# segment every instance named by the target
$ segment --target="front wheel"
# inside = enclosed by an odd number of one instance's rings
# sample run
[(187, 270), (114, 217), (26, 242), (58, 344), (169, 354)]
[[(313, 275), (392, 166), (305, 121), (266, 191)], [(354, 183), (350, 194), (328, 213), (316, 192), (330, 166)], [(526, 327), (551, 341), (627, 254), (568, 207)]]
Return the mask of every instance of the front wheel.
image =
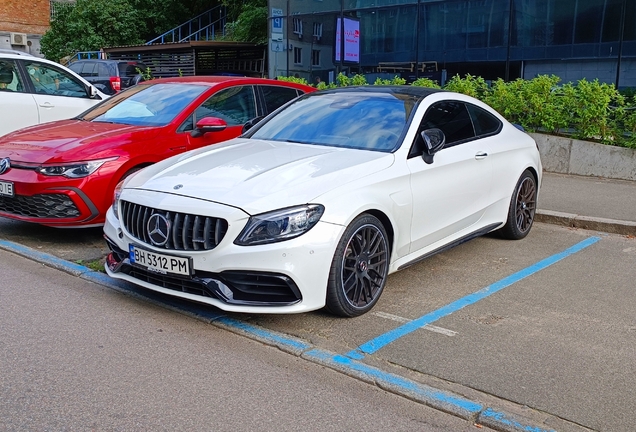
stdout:
[(352, 317), (361, 315), (371, 310), (378, 300), (385, 286), (388, 273), (389, 249), (386, 231), (382, 224), (375, 216), (364, 214), (357, 218), (348, 226), (338, 244), (331, 266), (327, 290), (326, 307), (333, 314), (346, 317)]
[(537, 183), (535, 178), (529, 170), (526, 170), (521, 176), (516, 186), (512, 196), (509, 208), (508, 217), (505, 225), (498, 231), (503, 238), (515, 240), (521, 239), (527, 236), (533, 224), (536, 210), (537, 192)]

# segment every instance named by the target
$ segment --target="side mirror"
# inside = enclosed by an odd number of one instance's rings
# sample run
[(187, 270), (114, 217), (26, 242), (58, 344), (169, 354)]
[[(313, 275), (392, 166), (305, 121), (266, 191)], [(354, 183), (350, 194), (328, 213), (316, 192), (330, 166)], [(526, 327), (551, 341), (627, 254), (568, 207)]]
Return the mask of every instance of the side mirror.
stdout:
[(435, 153), (439, 151), (444, 147), (445, 143), (445, 136), (442, 130), (435, 128), (431, 128), (433, 129), (428, 129), (421, 132), (421, 137), (423, 141), (424, 145), (424, 151), (422, 157), (427, 164), (433, 163), (433, 157)]
[(194, 130), (192, 131), (191, 136), (196, 138), (202, 136), (206, 133), (211, 132), (217, 132), (225, 130), (227, 127), (227, 123), (223, 120), (219, 118), (215, 117), (204, 117), (197, 122)]
[(246, 122), (243, 126), (242, 131), (242, 135), (254, 126), (261, 120), (266, 116), (258, 116), (260, 117), (256, 117)]
[(90, 99), (95, 99), (97, 96), (97, 89), (92, 85), (88, 85), (87, 88), (87, 92), (89, 96)]

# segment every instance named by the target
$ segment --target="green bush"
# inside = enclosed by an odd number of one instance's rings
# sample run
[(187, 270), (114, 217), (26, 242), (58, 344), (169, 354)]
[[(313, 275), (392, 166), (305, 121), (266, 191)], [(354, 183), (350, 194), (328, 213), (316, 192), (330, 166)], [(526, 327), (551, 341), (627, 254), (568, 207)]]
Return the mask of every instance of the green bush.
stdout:
[(601, 83), (597, 80), (591, 81), (583, 80), (578, 81), (576, 85), (569, 83), (562, 87), (564, 97), (563, 110), (569, 118), (573, 137), (581, 139), (591, 139), (610, 144), (622, 139), (622, 134), (616, 130), (625, 104), (624, 98), (618, 92), (613, 85)]
[(488, 90), (488, 86), (484, 79), (480, 77), (476, 77), (468, 74), (463, 79), (457, 74), (448, 81), (444, 88), (447, 90), (465, 94), (477, 98), (481, 98)]
[(418, 79), (414, 81), (411, 85), (416, 86), (423, 87), (440, 89), (441, 88), (437, 82), (427, 78), (418, 78)]
[(378, 77), (374, 83), (374, 85), (405, 85), (406, 83), (406, 79), (396, 76), (395, 76), (391, 79), (383, 79)]
[[(583, 79), (575, 83), (560, 84), (560, 78), (556, 76), (541, 75), (529, 80), (518, 79), (508, 83), (500, 79), (494, 81), (490, 87), (483, 78), (468, 74), (463, 78), (456, 74), (447, 83), (443, 89), (468, 95), (481, 100), (495, 109), (510, 122), (519, 124), (529, 131), (537, 131), (555, 134), (567, 134), (579, 139), (586, 139), (613, 145), (636, 148), (636, 100), (623, 90), (624, 95), (618, 92), (613, 85)], [(338, 73), (335, 83), (319, 83), (317, 89), (323, 89), (359, 85), (368, 85), (366, 77), (359, 74), (349, 77), (343, 73)], [(407, 82), (402, 78), (396, 76), (391, 79), (377, 78), (373, 85), (403, 85)], [(411, 85), (434, 88), (441, 88), (437, 83), (427, 78), (420, 78)], [(308, 84), (304, 78), (279, 77), (279, 80)]]
[(279, 76), (278, 75), (277, 80), (281, 81), (297, 83), (301, 84), (308, 85), (307, 79), (298, 77), (291, 76), (287, 77), (283, 76)]

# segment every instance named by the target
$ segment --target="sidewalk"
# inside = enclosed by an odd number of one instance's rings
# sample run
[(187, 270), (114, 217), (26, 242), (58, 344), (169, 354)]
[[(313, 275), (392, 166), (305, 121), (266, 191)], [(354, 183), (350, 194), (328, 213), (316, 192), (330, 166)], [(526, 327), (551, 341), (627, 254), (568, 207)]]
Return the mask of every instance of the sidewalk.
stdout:
[(636, 182), (630, 181), (552, 173), (544, 171), (543, 182), (540, 189), (536, 221), (625, 235), (636, 236)]

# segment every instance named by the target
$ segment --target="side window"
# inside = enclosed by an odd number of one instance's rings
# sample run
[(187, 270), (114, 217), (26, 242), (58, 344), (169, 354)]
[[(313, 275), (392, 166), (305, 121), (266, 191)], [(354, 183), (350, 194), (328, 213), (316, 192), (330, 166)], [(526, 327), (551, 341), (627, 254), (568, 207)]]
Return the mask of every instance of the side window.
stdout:
[[(89, 77), (94, 76), (95, 64), (96, 63), (90, 62), (83, 62), (78, 65), (79, 72), (78, 72), (80, 76), (85, 77)], [(71, 70), (73, 70), (77, 72), (76, 68)]]
[(472, 119), (476, 135), (479, 137), (495, 134), (499, 132), (502, 126), (501, 122), (496, 117), (484, 110), (476, 106), (470, 104), (466, 104), (468, 110)]
[(242, 125), (252, 118), (256, 117), (256, 113), (254, 93), (252, 86), (238, 86), (233, 88), (224, 89), (214, 94), (195, 110), (194, 117), (195, 122), (205, 117), (217, 117), (226, 121), (229, 126), (235, 126)]
[(264, 98), (267, 114), (272, 112), (289, 101), (297, 97), (298, 93), (296, 89), (286, 87), (263, 85), (264, 86), (259, 86), (262, 91)]
[(444, 132), (446, 139), (446, 147), (452, 146), (462, 141), (470, 139), (475, 137), (475, 132), (468, 112), (465, 104), (461, 102), (451, 101), (445, 101), (436, 103), (430, 107), (424, 116), (420, 130), (435, 128), (439, 128)]
[(84, 65), (81, 63), (74, 62), (69, 65), (68, 66), (69, 69), (82, 76), (82, 70)]
[(98, 63), (97, 66), (97, 72), (96, 76), (105, 77), (109, 77), (110, 75), (109, 69), (107, 65), (102, 63)]
[(36, 94), (43, 94), (59, 96), (78, 97), (88, 98), (89, 96), (86, 91), (84, 85), (69, 74), (63, 71), (46, 64), (33, 61), (24, 61), (25, 65)]
[(16, 63), (12, 60), (7, 59), (5, 60), (0, 60), (0, 91), (23, 92), (25, 91), (25, 87), (23, 82), (19, 75)]

